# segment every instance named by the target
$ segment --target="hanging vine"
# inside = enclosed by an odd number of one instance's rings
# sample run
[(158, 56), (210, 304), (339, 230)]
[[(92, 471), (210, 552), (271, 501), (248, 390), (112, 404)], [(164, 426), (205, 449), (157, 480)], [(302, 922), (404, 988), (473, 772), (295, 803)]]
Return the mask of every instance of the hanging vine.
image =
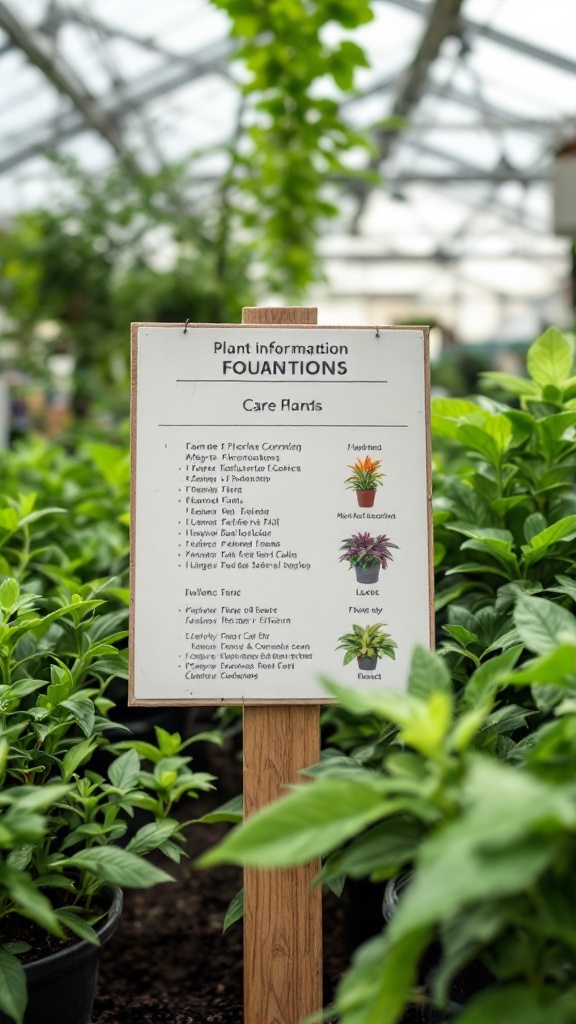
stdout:
[(356, 70), (369, 64), (361, 47), (340, 32), (326, 32), (328, 25), (348, 32), (373, 19), (371, 0), (212, 0), (231, 18), (233, 34), (241, 39), (235, 58), (243, 62), (248, 76), (243, 88), (246, 104), (242, 130), (235, 143), (226, 184), (227, 208), (221, 212), (228, 222), (231, 216), (250, 231), (256, 256), (263, 262), (268, 285), (290, 297), (302, 292), (318, 274), (315, 246), (323, 220), (337, 214), (339, 208), (326, 196), (326, 181), (362, 174), (351, 167), (347, 159), (351, 151), (367, 145), (365, 138), (344, 122), (340, 108), (343, 95), (353, 90)]

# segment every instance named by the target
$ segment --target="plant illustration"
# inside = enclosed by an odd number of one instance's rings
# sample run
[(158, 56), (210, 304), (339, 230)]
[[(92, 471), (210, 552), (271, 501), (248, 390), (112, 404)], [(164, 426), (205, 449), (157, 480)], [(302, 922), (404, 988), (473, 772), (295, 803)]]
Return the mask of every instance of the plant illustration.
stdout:
[(345, 479), (346, 487), (355, 491), (369, 491), (374, 490), (377, 486), (381, 486), (385, 475), (379, 468), (381, 464), (381, 460), (373, 460), (370, 456), (366, 456), (364, 459), (358, 458), (354, 464), (347, 467), (353, 470), (351, 475)]
[(374, 537), (368, 532), (360, 532), (342, 540), (340, 561), (348, 561), (350, 567), (357, 567), (364, 569), (375, 567), (386, 569), (389, 561), (393, 560), (391, 548), (398, 549), (398, 545), (394, 544), (386, 535), (381, 534)]
[[(356, 658), (362, 662), (366, 659), (374, 664), (370, 667), (375, 668), (378, 658), (385, 656), (395, 659), (396, 642), (392, 639), (390, 634), (384, 632), (385, 623), (376, 623), (370, 626), (363, 627), (354, 623), (352, 627), (352, 632), (339, 637), (339, 643), (337, 649), (343, 649), (345, 653), (343, 660), (344, 666)], [(361, 666), (368, 669), (368, 665)]]

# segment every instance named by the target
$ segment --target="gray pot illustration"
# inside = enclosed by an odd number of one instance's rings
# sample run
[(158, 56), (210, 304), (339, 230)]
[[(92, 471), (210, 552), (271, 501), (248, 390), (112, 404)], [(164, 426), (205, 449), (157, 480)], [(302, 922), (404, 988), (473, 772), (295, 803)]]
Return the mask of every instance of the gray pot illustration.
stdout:
[(374, 671), (377, 666), (377, 656), (370, 657), (364, 656), (357, 659), (359, 671)]
[(368, 566), (355, 565), (357, 583), (372, 584), (378, 581), (380, 569), (380, 563), (378, 562)]

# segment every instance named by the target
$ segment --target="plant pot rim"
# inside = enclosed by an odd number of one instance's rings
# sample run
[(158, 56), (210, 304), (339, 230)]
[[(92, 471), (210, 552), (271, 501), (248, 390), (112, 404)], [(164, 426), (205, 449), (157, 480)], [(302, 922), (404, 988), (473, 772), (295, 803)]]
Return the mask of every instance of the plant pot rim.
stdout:
[[(80, 963), (100, 948), (86, 940), (82, 939), (58, 951), (23, 965), (28, 981), (39, 981), (47, 975), (56, 975), (68, 969), (70, 957)], [(123, 892), (121, 888), (115, 885), (107, 884), (102, 888), (102, 893), (110, 897), (110, 906), (105, 918), (96, 927), (97, 934), (101, 945), (111, 937), (117, 929), (119, 925), (123, 902)]]

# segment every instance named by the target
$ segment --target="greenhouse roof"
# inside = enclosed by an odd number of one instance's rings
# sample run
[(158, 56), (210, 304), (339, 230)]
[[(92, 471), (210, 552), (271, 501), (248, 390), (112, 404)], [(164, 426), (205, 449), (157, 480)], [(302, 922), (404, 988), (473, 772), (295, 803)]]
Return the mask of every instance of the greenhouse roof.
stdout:
[[(363, 158), (378, 174), (377, 182), (331, 182), (327, 187), (338, 196), (339, 218), (328, 224), (320, 243), (326, 279), (308, 298), (320, 305), (324, 322), (412, 320), (432, 317), (463, 341), (529, 337), (546, 322), (571, 323), (572, 287), (571, 239), (553, 234), (552, 188), (555, 153), (576, 135), (576, 11), (568, 0), (374, 0), (374, 21), (353, 33), (371, 63), (358, 74), (356, 92), (343, 97), (345, 119), (376, 142), (374, 155)], [(235, 59), (226, 14), (204, 0), (0, 0), (0, 87), (3, 99), (0, 127), (0, 216), (5, 221), (20, 209), (48, 202), (56, 170), (46, 157), (53, 152), (74, 156), (82, 166), (98, 171), (120, 153), (139, 171), (186, 160), (193, 188), (202, 201), (215, 193), (226, 165), (224, 146), (233, 138), (238, 118), (243, 68)]]

